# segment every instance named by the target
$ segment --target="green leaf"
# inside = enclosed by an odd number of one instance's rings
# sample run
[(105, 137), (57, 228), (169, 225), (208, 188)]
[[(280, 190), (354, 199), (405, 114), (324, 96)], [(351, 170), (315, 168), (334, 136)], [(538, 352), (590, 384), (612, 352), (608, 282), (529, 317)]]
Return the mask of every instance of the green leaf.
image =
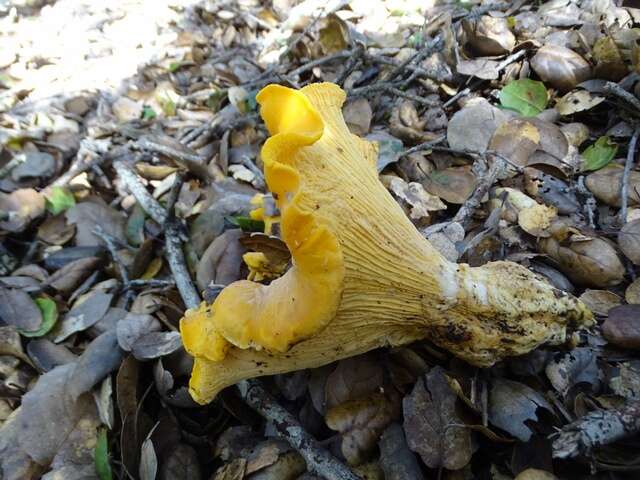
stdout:
[(56, 186), (51, 189), (51, 192), (46, 197), (46, 207), (48, 211), (54, 215), (57, 215), (62, 212), (67, 210), (75, 205), (75, 198), (71, 192), (63, 187)]
[(49, 298), (45, 297), (40, 297), (34, 300), (42, 314), (43, 322), (38, 330), (30, 331), (19, 329), (20, 334), (26, 337), (40, 337), (48, 333), (53, 328), (57, 321), (58, 315), (57, 304)]
[(168, 70), (172, 73), (176, 71), (182, 66), (182, 62), (180, 62), (174, 61), (169, 64)]
[(127, 220), (126, 227), (126, 235), (128, 243), (133, 246), (140, 246), (144, 240), (144, 228), (146, 217), (146, 215), (144, 211), (137, 202)]
[(145, 120), (151, 120), (155, 118), (156, 118), (157, 114), (153, 108), (149, 106), (144, 106), (143, 108), (142, 119)]
[(516, 111), (524, 116), (534, 116), (542, 112), (546, 107), (548, 100), (548, 93), (543, 83), (529, 79), (521, 79), (510, 82), (503, 87), (499, 94), (501, 105), (505, 108)]
[(232, 216), (230, 217), (226, 217), (227, 220), (234, 225), (240, 227), (243, 231), (254, 232), (264, 232), (264, 222), (261, 220), (255, 220), (248, 217), (238, 216)]
[(584, 170), (591, 171), (597, 170), (602, 168), (612, 161), (618, 149), (618, 145), (607, 136), (600, 136), (597, 141), (586, 149), (582, 154), (584, 161)]
[(109, 460), (107, 433), (105, 428), (100, 428), (94, 454), (95, 458), (95, 468), (100, 480), (112, 480), (113, 476)]

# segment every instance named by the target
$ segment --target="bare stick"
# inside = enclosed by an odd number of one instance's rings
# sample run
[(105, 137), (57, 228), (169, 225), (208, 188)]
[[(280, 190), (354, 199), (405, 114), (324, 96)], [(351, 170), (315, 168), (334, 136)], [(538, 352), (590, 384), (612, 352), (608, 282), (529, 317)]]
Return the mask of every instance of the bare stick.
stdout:
[(626, 223), (628, 203), (629, 175), (634, 162), (636, 146), (640, 132), (640, 127), (636, 127), (631, 138), (629, 145), (623, 173), (622, 181), (620, 190), (621, 200), (621, 208), (619, 214), (619, 221), (622, 226)]
[(150, 215), (153, 220), (165, 227), (165, 247), (167, 260), (179, 292), (187, 308), (196, 308), (200, 303), (200, 298), (191, 280), (182, 251), (179, 230), (175, 221), (166, 221), (170, 217), (156, 199), (151, 196), (142, 183), (138, 175), (127, 165), (123, 161), (114, 162), (114, 167), (125, 184), (145, 212)]
[(384, 82), (385, 83), (378, 83), (358, 88), (353, 89), (348, 92), (350, 97), (362, 97), (378, 91), (385, 91), (394, 95), (405, 98), (426, 106), (435, 106), (439, 102), (405, 92), (399, 89), (392, 84)]
[(500, 174), (506, 169), (506, 163), (502, 158), (494, 157), (492, 163), (484, 176), (480, 180), (473, 193), (464, 203), (451, 221), (459, 223), (466, 228), (470, 220), (475, 209), (480, 206), (484, 197), (495, 182)]
[(640, 400), (631, 400), (618, 410), (600, 410), (591, 412), (578, 420), (562, 428), (553, 441), (553, 457), (562, 459), (575, 457), (579, 455), (587, 454), (595, 447), (611, 444), (616, 441), (637, 434), (640, 430)]
[(640, 101), (634, 95), (627, 91), (619, 85), (613, 82), (606, 82), (603, 88), (605, 93), (608, 93), (622, 100), (630, 106), (633, 107), (634, 112), (636, 115), (640, 115)]
[(306, 432), (293, 415), (277, 403), (273, 397), (265, 390), (257, 380), (244, 380), (237, 385), (243, 399), (248, 405), (260, 413), (263, 417), (272, 422), (278, 434), (287, 440), (305, 459), (309, 471), (328, 480), (360, 480), (357, 476), (346, 466), (335, 458), (314, 439), (311, 435)]
[(112, 164), (114, 168), (127, 188), (136, 199), (144, 211), (148, 213), (152, 219), (161, 225), (165, 224), (166, 218), (166, 212), (156, 199), (149, 193), (137, 174), (123, 161), (116, 161)]
[(434, 139), (420, 144), (419, 144), (404, 151), (400, 156), (401, 157), (420, 151), (429, 150), (433, 147), (441, 143), (446, 139), (446, 135), (442, 135)]

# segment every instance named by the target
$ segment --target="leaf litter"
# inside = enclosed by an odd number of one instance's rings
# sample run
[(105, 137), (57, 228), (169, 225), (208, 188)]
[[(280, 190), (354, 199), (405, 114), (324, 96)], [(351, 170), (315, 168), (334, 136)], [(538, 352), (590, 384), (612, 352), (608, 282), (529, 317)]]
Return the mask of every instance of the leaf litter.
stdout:
[[(209, 406), (197, 407), (186, 390), (192, 359), (183, 351), (176, 327), (187, 306), (164, 254), (171, 248), (166, 218), (176, 219), (177, 237), (183, 240), (184, 264), (204, 298), (215, 298), (221, 287), (244, 277), (269, 282), (291, 266), (276, 220), (267, 234), (261, 233), (267, 222), (250, 218), (254, 194), (265, 192), (259, 149), (267, 134), (257, 117), (255, 95), (262, 86), (274, 82), (296, 87), (319, 81), (337, 82), (349, 93), (343, 116), (352, 132), (378, 143), (377, 172), (408, 217), (448, 259), (477, 265), (496, 260), (515, 260), (537, 271), (556, 286), (580, 296), (599, 318), (596, 328), (568, 340), (574, 350), (544, 348), (486, 370), (471, 368), (424, 341), (397, 349), (390, 347), (318, 368), (265, 379), (270, 391), (324, 446), (363, 478), (532, 478), (586, 478), (591, 469), (608, 478), (632, 478), (638, 466), (632, 438), (606, 437), (590, 446), (574, 439), (593, 432), (593, 418), (621, 419), (631, 435), (640, 431), (638, 413), (640, 331), (638, 266), (640, 183), (637, 159), (639, 11), (628, 2), (453, 2), (434, 5), (412, 1), (326, 2), (299, 0), (217, 2), (206, 0), (107, 2), (85, 8), (70, 0), (3, 3), (0, 7), (0, 372), (0, 471), (6, 479), (49, 478), (314, 478), (295, 448), (271, 438), (275, 426), (242, 406), (232, 388)], [(118, 162), (128, 162), (137, 186), (159, 202), (158, 211), (140, 203)], [(489, 176), (496, 159), (507, 167)], [(558, 447), (556, 431), (572, 439)]]

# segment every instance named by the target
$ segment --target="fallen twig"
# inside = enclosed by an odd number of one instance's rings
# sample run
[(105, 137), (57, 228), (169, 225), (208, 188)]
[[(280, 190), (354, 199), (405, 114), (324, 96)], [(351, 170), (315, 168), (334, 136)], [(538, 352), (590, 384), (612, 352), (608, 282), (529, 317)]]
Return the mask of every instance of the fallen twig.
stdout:
[(441, 143), (446, 139), (446, 135), (442, 135), (430, 141), (421, 143), (413, 147), (406, 149), (402, 154), (401, 152), (400, 157), (403, 157), (416, 152), (420, 151), (429, 150)]
[(279, 435), (286, 439), (303, 457), (306, 461), (308, 470), (328, 480), (356, 480), (360, 479), (349, 468), (335, 458), (314, 439), (286, 409), (279, 405), (276, 401), (261, 385), (258, 380), (244, 380), (237, 385), (243, 399), (248, 405), (257, 411), (266, 419), (271, 421)]
[(634, 131), (628, 146), (628, 150), (624, 167), (623, 175), (620, 189), (621, 201), (621, 208), (619, 214), (619, 221), (622, 226), (626, 223), (628, 203), (629, 175), (635, 159), (635, 152), (638, 139), (640, 135), (640, 127), (637, 126)]
[(640, 115), (640, 101), (634, 95), (627, 91), (619, 85), (613, 82), (606, 82), (603, 88), (604, 92), (612, 95), (624, 101), (627, 105), (632, 107), (632, 111), (636, 116)]
[(363, 97), (375, 92), (384, 91), (392, 94), (396, 96), (406, 98), (422, 105), (429, 106), (436, 106), (439, 102), (436, 100), (429, 99), (403, 91), (398, 88), (394, 85), (387, 82), (383, 82), (379, 83), (376, 83), (362, 87), (351, 89), (348, 93), (350, 97)]
[(564, 426), (560, 432), (556, 434), (552, 445), (554, 457), (565, 459), (587, 454), (595, 447), (607, 445), (640, 432), (640, 400), (630, 400), (622, 408), (615, 410), (599, 410), (591, 412), (571, 424)]
[(480, 179), (472, 195), (463, 203), (458, 211), (451, 221), (459, 223), (466, 229), (471, 219), (474, 210), (480, 206), (484, 197), (500, 175), (505, 171), (507, 165), (504, 158), (495, 156), (486, 172)]
[(138, 175), (123, 161), (115, 161), (112, 165), (129, 191), (136, 199), (144, 211), (148, 213), (152, 219), (161, 225), (165, 224), (166, 218), (166, 212), (156, 199), (149, 193)]

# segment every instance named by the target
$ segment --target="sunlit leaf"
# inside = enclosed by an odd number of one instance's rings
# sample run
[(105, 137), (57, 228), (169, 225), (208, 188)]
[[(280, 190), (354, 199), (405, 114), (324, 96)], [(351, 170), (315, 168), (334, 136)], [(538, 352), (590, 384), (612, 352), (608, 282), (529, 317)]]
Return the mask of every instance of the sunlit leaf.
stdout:
[(584, 169), (590, 171), (598, 170), (608, 165), (615, 156), (619, 146), (607, 136), (601, 136), (595, 143), (587, 148), (582, 154), (585, 161)]
[(107, 434), (106, 429), (101, 428), (98, 435), (98, 438), (95, 449), (95, 468), (100, 480), (112, 480), (113, 477), (111, 467), (109, 461), (109, 456)]
[(46, 195), (46, 208), (51, 214), (56, 215), (74, 206), (75, 204), (75, 198), (70, 191), (63, 187), (54, 186), (48, 195)]
[(502, 106), (508, 109), (514, 110), (524, 116), (534, 116), (540, 113), (545, 109), (548, 99), (548, 93), (543, 83), (529, 79), (519, 79), (511, 82), (504, 86), (498, 95)]
[(26, 337), (40, 337), (48, 333), (56, 324), (58, 317), (58, 312), (56, 303), (50, 299), (45, 297), (41, 297), (34, 300), (41, 312), (43, 320), (41, 326), (37, 330), (31, 331), (19, 330), (20, 334)]
[(143, 107), (142, 118), (144, 120), (151, 120), (155, 118), (156, 118), (157, 114), (153, 108), (149, 106), (145, 106)]
[(264, 232), (264, 222), (260, 220), (255, 220), (248, 217), (240, 216), (233, 216), (231, 217), (226, 217), (228, 221), (232, 224), (241, 228), (242, 230), (252, 232)]

